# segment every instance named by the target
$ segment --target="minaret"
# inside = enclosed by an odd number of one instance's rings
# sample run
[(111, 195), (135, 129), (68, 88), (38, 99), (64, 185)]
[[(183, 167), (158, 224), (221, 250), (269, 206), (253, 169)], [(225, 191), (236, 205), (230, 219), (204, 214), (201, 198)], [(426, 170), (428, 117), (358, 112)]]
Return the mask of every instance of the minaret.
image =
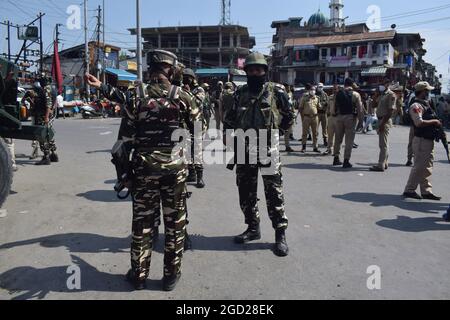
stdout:
[(329, 5), (330, 11), (330, 23), (335, 26), (340, 27), (344, 24), (344, 16), (343, 9), (344, 7), (343, 0), (331, 0)]

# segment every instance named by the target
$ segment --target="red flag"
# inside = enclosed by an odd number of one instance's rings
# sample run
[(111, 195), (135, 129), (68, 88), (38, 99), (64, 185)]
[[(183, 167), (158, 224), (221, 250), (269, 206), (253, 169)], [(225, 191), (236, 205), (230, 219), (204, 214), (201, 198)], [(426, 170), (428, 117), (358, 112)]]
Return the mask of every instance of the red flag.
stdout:
[(60, 59), (58, 49), (58, 44), (56, 40), (54, 43), (54, 52), (52, 64), (52, 76), (57, 85), (58, 93), (60, 95), (63, 91), (63, 78), (61, 70)]

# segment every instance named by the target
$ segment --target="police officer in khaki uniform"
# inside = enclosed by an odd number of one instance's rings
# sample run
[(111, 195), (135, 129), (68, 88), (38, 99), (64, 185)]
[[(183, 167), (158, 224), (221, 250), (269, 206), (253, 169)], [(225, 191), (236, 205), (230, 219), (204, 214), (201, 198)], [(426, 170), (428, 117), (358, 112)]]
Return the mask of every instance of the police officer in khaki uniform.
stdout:
[[(356, 85), (352, 78), (346, 78), (344, 85), (344, 89), (339, 91), (336, 95), (335, 103), (335, 107), (337, 115), (335, 125), (335, 134), (334, 159), (333, 166), (343, 165), (343, 168), (348, 169), (353, 167), (350, 161), (354, 144), (356, 130), (355, 132), (358, 114), (363, 109), (361, 95), (355, 91)], [(340, 156), (342, 143), (344, 140), (345, 135), (345, 143), (344, 164), (340, 160)]]
[(318, 144), (318, 111), (320, 107), (320, 101), (316, 94), (316, 88), (310, 84), (307, 84), (305, 88), (306, 88), (306, 94), (302, 97), (299, 108), (299, 111), (303, 120), (302, 121), (302, 153), (306, 153), (306, 145), (308, 134), (311, 129), (313, 137), (313, 151), (319, 153)]
[[(414, 166), (411, 171), (410, 176), (403, 195), (405, 198), (434, 200), (439, 202), (442, 198), (433, 194), (430, 179), (432, 173), (434, 157), (434, 143), (436, 136), (436, 128), (442, 125), (428, 101), (429, 93), (435, 89), (426, 82), (419, 82), (415, 87), (416, 95), (415, 99), (411, 105), (409, 112), (414, 125), (414, 137), (413, 142), (414, 162)], [(422, 196), (416, 193), (417, 186), (420, 186)]]
[(329, 106), (329, 98), (327, 94), (324, 90), (324, 86), (323, 83), (319, 83), (318, 86), (317, 91), (317, 95), (319, 99), (320, 105), (319, 103), (318, 116), (318, 127), (322, 127), (322, 133), (324, 145), (326, 148), (328, 145), (328, 118), (327, 114)]
[(335, 84), (333, 88), (332, 94), (329, 96), (328, 105), (327, 115), (328, 119), (328, 126), (327, 130), (328, 136), (328, 140), (327, 151), (324, 152), (324, 155), (329, 155), (333, 154), (334, 145), (335, 139), (335, 126), (337, 114), (336, 115), (335, 102), (335, 98), (339, 88), (337, 84)]
[(391, 128), (393, 124), (392, 119), (393, 114), (396, 109), (396, 96), (394, 92), (390, 90), (389, 86), (390, 84), (390, 79), (385, 79), (384, 83), (380, 85), (379, 90), (381, 95), (377, 109), (376, 113), (379, 123), (379, 127), (377, 131), (379, 136), (379, 145), (380, 151), (378, 165), (372, 167), (369, 171), (378, 172), (383, 172), (388, 169), (389, 145), (389, 133)]

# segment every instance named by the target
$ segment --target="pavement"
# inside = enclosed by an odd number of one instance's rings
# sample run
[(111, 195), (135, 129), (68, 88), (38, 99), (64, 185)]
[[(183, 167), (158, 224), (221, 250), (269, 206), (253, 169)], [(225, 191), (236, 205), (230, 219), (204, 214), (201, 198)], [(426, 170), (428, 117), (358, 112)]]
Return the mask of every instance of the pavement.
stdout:
[[(16, 141), (18, 171), (14, 177), (13, 190), (0, 215), (0, 299), (93, 299), (98, 300), (121, 299), (237, 299), (449, 299), (450, 223), (443, 222), (441, 217), (450, 204), (449, 181), (450, 168), (441, 145), (437, 145), (435, 167), (432, 179), (435, 193), (444, 197), (442, 202), (403, 200), (401, 196), (411, 168), (404, 167), (409, 128), (396, 126), (391, 133), (391, 168), (385, 173), (371, 173), (368, 168), (378, 159), (378, 140), (375, 133), (357, 135), (356, 141), (360, 146), (353, 154), (354, 169), (348, 171), (331, 167), (332, 158), (310, 154), (293, 153), (282, 157), (287, 215), (290, 223), (287, 235), (291, 254), (285, 258), (276, 257), (271, 250), (275, 238), (264, 201), (260, 202), (262, 222), (262, 240), (242, 246), (234, 244), (232, 238), (245, 229), (243, 216), (239, 208), (235, 174), (221, 165), (206, 166), (205, 178), (207, 188), (200, 191), (191, 186), (194, 193), (189, 203), (190, 223), (194, 251), (185, 253), (182, 278), (174, 293), (161, 292), (163, 237), (154, 250), (147, 291), (133, 292), (124, 277), (130, 265), (129, 252), (131, 220), (131, 202), (117, 200), (113, 189), (115, 171), (110, 162), (110, 150), (116, 140), (120, 119), (62, 119), (55, 122), (56, 138), (61, 162), (47, 167), (37, 167), (27, 158), (31, 152), (30, 142)], [(297, 141), (292, 147), (299, 152), (301, 147)], [(295, 128), (295, 137), (299, 137), (301, 128)], [(260, 180), (260, 199), (264, 199)], [(369, 284), (378, 284), (375, 289)]]

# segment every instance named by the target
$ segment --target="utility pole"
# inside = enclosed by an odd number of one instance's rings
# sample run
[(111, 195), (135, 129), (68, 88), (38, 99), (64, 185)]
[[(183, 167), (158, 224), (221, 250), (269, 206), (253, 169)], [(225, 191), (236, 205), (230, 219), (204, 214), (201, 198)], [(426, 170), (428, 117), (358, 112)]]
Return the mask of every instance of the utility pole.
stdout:
[(102, 25), (103, 29), (103, 58), (102, 65), (103, 77), (102, 82), (105, 83), (106, 83), (106, 70), (105, 72), (106, 66), (106, 57), (105, 36), (105, 13), (106, 15), (105, 6), (105, 0), (103, 0), (103, 21)]
[(140, 0), (136, 0), (136, 19), (137, 39), (137, 53), (136, 51), (137, 59), (137, 71), (138, 81), (142, 81), (143, 80), (142, 67), (142, 36), (140, 22)]
[[(84, 23), (85, 43), (85, 73), (89, 73), (90, 72), (89, 68), (90, 60), (89, 48), (88, 41), (88, 36), (87, 15), (87, 0), (84, 0)], [(90, 95), (90, 88), (89, 84), (85, 81), (85, 85), (86, 93), (85, 92), (86, 99), (88, 102)]]
[(10, 22), (8, 19), (7, 24), (7, 35), (8, 51), (8, 61), (12, 60), (11, 59), (11, 52), (10, 35), (10, 30), (11, 24), (10, 26)]
[[(39, 16), (39, 30), (40, 34), (39, 38), (40, 50), (40, 72), (42, 75), (43, 71), (43, 38), (42, 23), (42, 19), (43, 15), (40, 11)], [(26, 50), (23, 51), (26, 52)], [(26, 61), (26, 56), (25, 59)]]
[(96, 62), (96, 69), (97, 73), (96, 75), (99, 80), (100, 76), (100, 41), (101, 23), (101, 8), (102, 7), (98, 6), (97, 25), (97, 43)]

